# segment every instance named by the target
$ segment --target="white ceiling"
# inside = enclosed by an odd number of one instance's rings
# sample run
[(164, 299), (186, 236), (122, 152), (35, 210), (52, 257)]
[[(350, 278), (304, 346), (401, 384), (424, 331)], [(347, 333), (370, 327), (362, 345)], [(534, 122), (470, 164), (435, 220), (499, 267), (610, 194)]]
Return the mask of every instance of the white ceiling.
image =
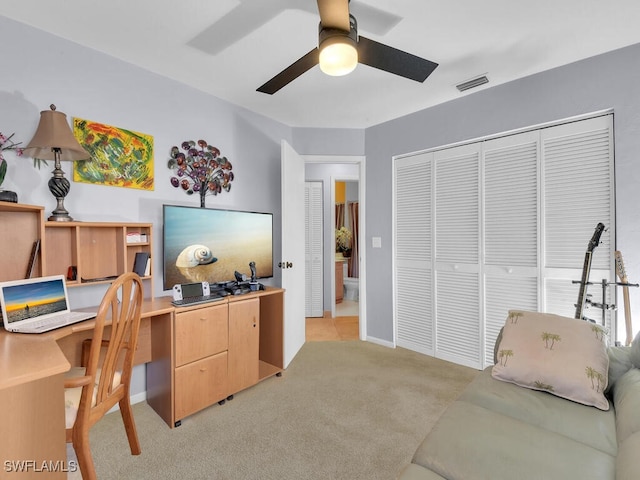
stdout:
[[(0, 0), (0, 14), (121, 59), (156, 73), (176, 80), (291, 126), (306, 127), (364, 128), (486, 88), (602, 53), (640, 42), (640, 0), (540, 0), (527, 2), (510, 0), (352, 0), (351, 12), (358, 20), (360, 35), (438, 63), (439, 67), (423, 84), (363, 65), (346, 77), (328, 77), (316, 66), (273, 95), (256, 92), (258, 87), (316, 46), (319, 20), (316, 1), (309, 0)], [(486, 73), (491, 83), (465, 93), (458, 92), (454, 85)]]

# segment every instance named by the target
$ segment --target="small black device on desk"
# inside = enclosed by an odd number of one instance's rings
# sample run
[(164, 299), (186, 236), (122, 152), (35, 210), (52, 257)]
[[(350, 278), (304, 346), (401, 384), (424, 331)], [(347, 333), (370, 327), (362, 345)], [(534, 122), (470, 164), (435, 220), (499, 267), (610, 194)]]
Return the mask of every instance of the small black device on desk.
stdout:
[(251, 290), (248, 284), (249, 283), (246, 283), (234, 282), (234, 285), (232, 285), (225, 287), (225, 290), (229, 292), (230, 294), (234, 295), (238, 295), (242, 294), (249, 293)]
[(186, 306), (213, 302), (221, 300), (229, 293), (218, 290), (211, 291), (210, 287), (208, 282), (195, 282), (197, 283), (179, 284), (173, 285), (173, 300), (171, 303), (175, 306)]
[(249, 265), (251, 271), (251, 275), (250, 279), (244, 274), (235, 270), (234, 274), (236, 279), (235, 285), (232, 285), (233, 290), (229, 290), (234, 294), (238, 294), (247, 293), (253, 291), (264, 290), (264, 286), (258, 282), (257, 283), (257, 278), (255, 262), (251, 261)]

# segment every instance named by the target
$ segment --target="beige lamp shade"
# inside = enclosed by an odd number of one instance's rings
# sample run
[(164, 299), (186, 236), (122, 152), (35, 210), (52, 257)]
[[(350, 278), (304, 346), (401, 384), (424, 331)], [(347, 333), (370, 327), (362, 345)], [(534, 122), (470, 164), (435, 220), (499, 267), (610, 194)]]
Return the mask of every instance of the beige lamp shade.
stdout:
[(23, 149), (29, 157), (45, 160), (55, 160), (55, 153), (53, 149), (58, 149), (59, 160), (66, 161), (70, 161), (85, 160), (90, 158), (90, 154), (81, 146), (74, 136), (68, 123), (65, 114), (55, 110), (55, 105), (51, 105), (51, 110), (41, 112), (40, 121), (34, 136), (27, 146)]

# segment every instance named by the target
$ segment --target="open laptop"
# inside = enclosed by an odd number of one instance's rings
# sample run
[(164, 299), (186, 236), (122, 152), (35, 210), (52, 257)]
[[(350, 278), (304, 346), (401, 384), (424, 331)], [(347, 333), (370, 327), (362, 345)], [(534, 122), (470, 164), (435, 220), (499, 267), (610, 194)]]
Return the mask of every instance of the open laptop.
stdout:
[(41, 333), (92, 318), (96, 316), (96, 312), (72, 312), (69, 307), (69, 300), (64, 275), (57, 275), (20, 280), (0, 282), (0, 302), (4, 327), (9, 332), (30, 333)]

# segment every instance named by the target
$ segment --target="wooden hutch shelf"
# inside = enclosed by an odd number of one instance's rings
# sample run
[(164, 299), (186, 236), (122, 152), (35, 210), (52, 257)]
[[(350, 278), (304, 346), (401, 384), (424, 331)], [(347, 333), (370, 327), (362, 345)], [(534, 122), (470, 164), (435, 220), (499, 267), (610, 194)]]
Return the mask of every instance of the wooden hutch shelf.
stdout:
[[(45, 239), (43, 250), (45, 275), (67, 274), (69, 266), (75, 266), (77, 271), (76, 280), (68, 279), (67, 285), (71, 287), (87, 284), (108, 283), (118, 276), (133, 269), (136, 253), (141, 252), (152, 254), (152, 242), (151, 238), (152, 224), (146, 223), (85, 222), (46, 222), (44, 227)], [(153, 291), (152, 274), (142, 278), (150, 283), (144, 289), (151, 296)], [(128, 242), (129, 234), (137, 234), (136, 238), (142, 236), (145, 241)]]
[[(44, 207), (4, 202), (0, 203), (0, 281), (14, 280), (26, 277), (30, 258), (34, 243), (39, 240), (40, 247), (33, 270), (32, 276), (67, 275), (71, 266), (76, 267), (76, 279), (67, 279), (68, 287), (75, 287), (87, 284), (109, 283), (120, 274), (133, 270), (136, 253), (141, 252), (152, 254), (152, 223), (89, 222), (53, 222), (44, 220)], [(153, 296), (153, 274), (143, 277), (146, 296)], [(133, 242), (126, 241), (133, 236), (137, 240)]]
[[(6, 202), (0, 201), (0, 266), (0, 281), (5, 281), (25, 278), (34, 242), (44, 237), (44, 207)], [(42, 276), (41, 253), (38, 253), (32, 276)]]

